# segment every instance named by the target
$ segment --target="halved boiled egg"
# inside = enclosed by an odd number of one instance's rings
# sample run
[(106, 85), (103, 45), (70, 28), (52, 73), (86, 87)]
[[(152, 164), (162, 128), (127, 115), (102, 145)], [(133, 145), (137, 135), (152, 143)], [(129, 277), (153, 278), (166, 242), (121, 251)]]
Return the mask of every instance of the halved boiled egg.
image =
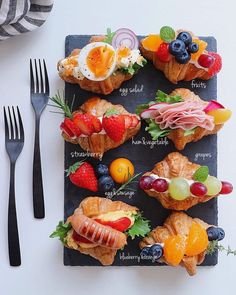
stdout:
[(112, 74), (115, 69), (116, 65), (116, 52), (112, 46), (104, 42), (93, 42), (83, 47), (79, 54), (78, 60), (79, 68), (83, 75), (90, 80), (97, 81), (101, 81), (106, 79)]

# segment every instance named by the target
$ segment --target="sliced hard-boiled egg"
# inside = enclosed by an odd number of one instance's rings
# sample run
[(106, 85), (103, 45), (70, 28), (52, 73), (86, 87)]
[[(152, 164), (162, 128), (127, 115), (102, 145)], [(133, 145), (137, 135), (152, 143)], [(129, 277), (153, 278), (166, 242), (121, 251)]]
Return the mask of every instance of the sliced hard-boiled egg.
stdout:
[(112, 46), (104, 42), (93, 42), (83, 47), (79, 54), (78, 60), (79, 68), (81, 72), (84, 76), (90, 80), (97, 81), (101, 81), (106, 79), (112, 74), (115, 69), (116, 65), (116, 52)]

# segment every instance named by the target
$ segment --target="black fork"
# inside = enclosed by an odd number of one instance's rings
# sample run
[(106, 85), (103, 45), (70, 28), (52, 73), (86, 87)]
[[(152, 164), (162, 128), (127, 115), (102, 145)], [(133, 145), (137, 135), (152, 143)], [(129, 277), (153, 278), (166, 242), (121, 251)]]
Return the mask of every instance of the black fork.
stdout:
[(33, 172), (33, 196), (34, 218), (44, 218), (45, 216), (44, 194), (43, 187), (42, 170), (41, 166), (40, 143), (40, 121), (41, 115), (46, 106), (48, 102), (49, 96), (49, 84), (47, 70), (45, 61), (38, 60), (38, 63), (35, 58), (33, 63), (30, 59), (30, 68), (31, 98), (31, 102), (35, 112), (35, 140), (34, 149)]
[(8, 237), (9, 257), (11, 266), (17, 266), (21, 265), (21, 259), (19, 237), (18, 230), (16, 209), (15, 194), (15, 167), (16, 161), (21, 152), (23, 148), (24, 142), (24, 132), (23, 125), (20, 113), (18, 106), (17, 105), (16, 112), (14, 107), (12, 107), (12, 111), (9, 106), (7, 113), (5, 106), (4, 109), (5, 135), (5, 142), (6, 150), (9, 156), (10, 162), (10, 184), (9, 195), (8, 218)]

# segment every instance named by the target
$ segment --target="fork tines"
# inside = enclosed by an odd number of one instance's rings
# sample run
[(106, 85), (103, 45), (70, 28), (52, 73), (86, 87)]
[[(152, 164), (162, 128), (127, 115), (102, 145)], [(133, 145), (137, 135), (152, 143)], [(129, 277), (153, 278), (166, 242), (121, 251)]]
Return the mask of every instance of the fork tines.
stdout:
[[(19, 109), (19, 107), (13, 107), (12, 105), (11, 109), (9, 106), (6, 108), (4, 105), (4, 112), (5, 132), (5, 137), (6, 141), (20, 140), (24, 140), (24, 132), (23, 125)], [(6, 109), (9, 110), (7, 112)], [(16, 115), (17, 113), (17, 117)]]
[[(49, 84), (47, 70), (45, 61), (43, 58), (43, 62), (42, 62), (41, 61), (40, 59), (32, 61), (32, 59), (30, 59), (30, 79), (31, 89), (31, 93), (42, 93), (49, 94)], [(41, 62), (42, 63), (44, 64), (42, 68)]]

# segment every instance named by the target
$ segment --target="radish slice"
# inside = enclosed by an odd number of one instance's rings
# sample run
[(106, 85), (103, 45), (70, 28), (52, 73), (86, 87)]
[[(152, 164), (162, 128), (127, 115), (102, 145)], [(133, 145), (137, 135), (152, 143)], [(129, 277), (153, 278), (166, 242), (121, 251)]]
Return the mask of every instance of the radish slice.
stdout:
[(157, 103), (150, 105), (151, 110), (152, 109), (155, 109), (156, 110), (166, 106), (169, 105), (168, 103), (160, 102), (158, 103)]
[(149, 108), (149, 109), (144, 110), (140, 115), (141, 118), (144, 119), (150, 119), (152, 114), (152, 113), (156, 111), (156, 109)]
[(208, 104), (204, 109), (204, 113), (205, 111), (206, 113), (212, 110), (225, 108), (223, 105), (218, 102), (214, 100), (211, 100)]
[(135, 33), (129, 29), (125, 28), (121, 28), (116, 31), (115, 34), (112, 39), (112, 46), (116, 49), (117, 49), (122, 46), (127, 47), (132, 50), (137, 49), (138, 49), (139, 43), (139, 42)]

